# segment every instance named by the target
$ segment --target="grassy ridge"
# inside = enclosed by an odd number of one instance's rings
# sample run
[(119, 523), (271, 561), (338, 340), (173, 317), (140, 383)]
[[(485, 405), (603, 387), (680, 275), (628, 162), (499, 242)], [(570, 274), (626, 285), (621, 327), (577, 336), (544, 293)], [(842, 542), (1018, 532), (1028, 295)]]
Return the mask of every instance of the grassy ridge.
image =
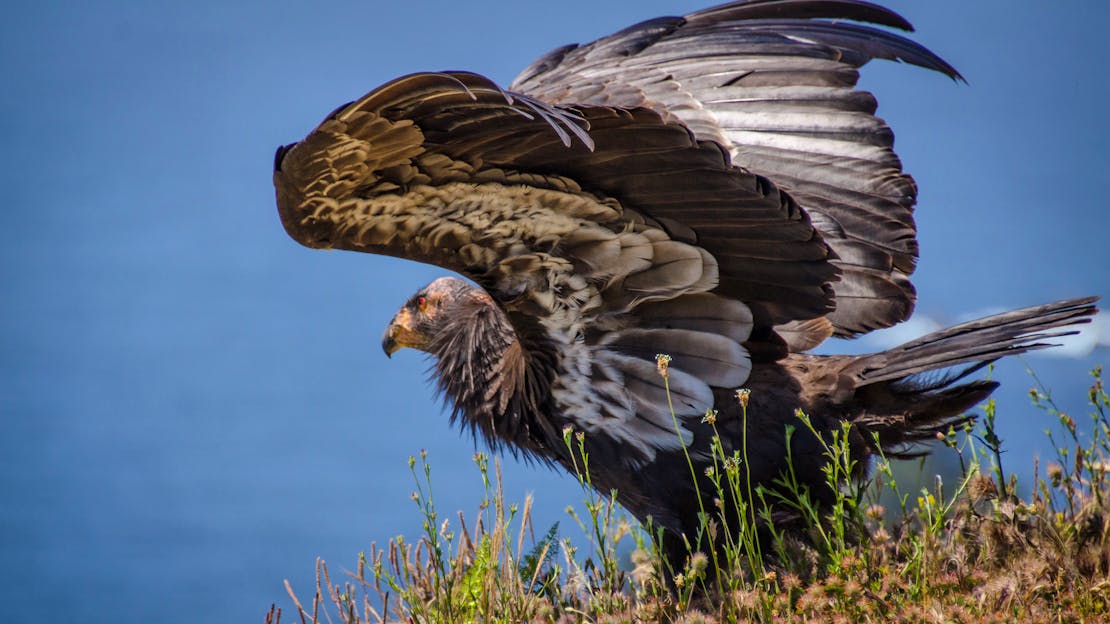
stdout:
[[(474, 457), (486, 491), (474, 520), (440, 517), (433, 500), (431, 468), (425, 455), (409, 460), (418, 491), (413, 496), (423, 518), (423, 537), (414, 544), (397, 538), (360, 556), (353, 575), (333, 580), (324, 562), (318, 562), (315, 594), (303, 602), (287, 583), (296, 611), (289, 620), (307, 622), (672, 622), (1110, 622), (1110, 401), (1097, 368), (1089, 390), (1090, 418), (1078, 420), (1060, 411), (1044, 388), (1030, 391), (1034, 403), (1061, 426), (1049, 436), (1056, 451), (1054, 462), (1034, 468), (1034, 486), (1029, 497), (1018, 498), (1016, 478), (1003, 472), (993, 401), (985, 405), (980, 424), (944, 435), (941, 443), (959, 458), (960, 479), (948, 494), (939, 486), (904, 493), (888, 460), (879, 460), (868, 483), (852, 482), (853, 462), (847, 451), (847, 429), (826, 440), (826, 481), (838, 493), (833, 507), (818, 509), (789, 473), (780, 480), (777, 494), (746, 482), (743, 451), (727, 455), (717, 442), (715, 466), (707, 473), (715, 485), (717, 509), (705, 509), (693, 550), (718, 536), (724, 547), (693, 554), (681, 570), (666, 570), (652, 530), (630, 521), (610, 496), (596, 492), (590, 485), (582, 432), (564, 431), (564, 439), (576, 460), (584, 498), (582, 509), (567, 509), (586, 537), (578, 545), (558, 536), (557, 527), (538, 531), (531, 525), (531, 497), (519, 505), (505, 502), (498, 468), (481, 452)], [(804, 530), (776, 531), (784, 512)], [(729, 505), (740, 526), (724, 526), (724, 507)], [(273, 607), (265, 621), (278, 624), (284, 615)], [(876, 502), (882, 493), (895, 502), (886, 509)], [(810, 427), (807, 416), (799, 411), (797, 427)], [(660, 373), (666, 375), (666, 361), (660, 357)], [(756, 540), (757, 529), (771, 539)], [(737, 396), (746, 409), (746, 393)]]

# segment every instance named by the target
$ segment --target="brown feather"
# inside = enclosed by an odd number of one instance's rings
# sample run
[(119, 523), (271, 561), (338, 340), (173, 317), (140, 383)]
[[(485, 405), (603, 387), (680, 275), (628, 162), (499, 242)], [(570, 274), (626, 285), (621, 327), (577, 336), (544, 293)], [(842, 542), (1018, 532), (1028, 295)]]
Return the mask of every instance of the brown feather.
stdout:
[[(1094, 315), (1093, 298), (1066, 301), (965, 323), (883, 352), (860, 356), (801, 355), (833, 334), (852, 335), (899, 322), (914, 309), (916, 187), (892, 150), (893, 134), (875, 114), (874, 97), (854, 90), (860, 66), (873, 58), (898, 59), (959, 77), (955, 70), (917, 43), (853, 20), (906, 29), (910, 25), (891, 11), (857, 0), (750, 0), (730, 3), (686, 16), (650, 20), (590, 44), (560, 48), (525, 69), (509, 92), (475, 73), (422, 73), (398, 78), (331, 114), (303, 142), (277, 150), (274, 177), (279, 214), (289, 236), (308, 246), (381, 253), (436, 264), (473, 279), (440, 278), (418, 293), (397, 313), (381, 343), (388, 354), (407, 345), (435, 356), (434, 378), (452, 407), (452, 418), (490, 446), (576, 470), (563, 439), (564, 427), (583, 433), (592, 486), (616, 496), (637, 517), (665, 527), (663, 547), (677, 570), (712, 500), (699, 495), (715, 491), (705, 474), (716, 438), (730, 455), (746, 440), (745, 467), (752, 486), (773, 492), (787, 466), (822, 506), (834, 499), (825, 476), (824, 441), (847, 425), (851, 457), (863, 476), (873, 453), (912, 455), (915, 444), (970, 418), (962, 413), (994, 390), (994, 382), (960, 381), (997, 357), (1041, 348)], [(787, 433), (799, 408), (810, 414), (814, 429)], [(746, 411), (735, 398), (741, 384), (752, 390)], [(714, 425), (702, 420), (708, 409), (717, 413)]]

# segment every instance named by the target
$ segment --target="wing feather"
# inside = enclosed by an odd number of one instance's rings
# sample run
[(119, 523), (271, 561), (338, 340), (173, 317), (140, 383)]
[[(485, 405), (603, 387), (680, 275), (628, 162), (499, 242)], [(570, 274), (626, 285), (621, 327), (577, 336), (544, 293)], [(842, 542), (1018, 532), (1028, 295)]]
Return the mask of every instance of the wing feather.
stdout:
[[(566, 108), (504, 91), (480, 75), (453, 73), (409, 75), (375, 90), (329, 117), (301, 143), (279, 150), (274, 177), (280, 215), (288, 234), (305, 245), (387, 254), (435, 264), (465, 274), (491, 293), (531, 355), (560, 367), (549, 396), (576, 423), (632, 445), (644, 460), (679, 443), (654, 359), (655, 353), (674, 351), (670, 382), (679, 421), (700, 416), (713, 404), (713, 385), (741, 385), (752, 366), (745, 346), (755, 327), (822, 316), (831, 310), (829, 282), (838, 274), (828, 248), (800, 206), (768, 180), (732, 165), (729, 154), (716, 143), (697, 139), (690, 129), (651, 110), (587, 106)], [(718, 257), (743, 269), (723, 275)]]
[[(827, 316), (838, 335), (854, 335), (903, 321), (912, 311), (916, 293), (907, 277), (913, 271), (917, 253), (912, 209), (918, 192), (893, 151), (893, 133), (875, 114), (876, 102), (871, 94), (855, 90), (859, 67), (874, 58), (908, 62), (961, 79), (955, 69), (921, 45), (892, 32), (865, 23), (912, 31), (906, 19), (878, 5), (856, 0), (750, 0), (725, 4), (688, 15), (648, 21), (586, 45), (565, 46), (541, 58), (516, 79), (510, 88), (553, 102), (652, 107), (665, 117), (683, 121), (699, 139), (716, 141), (729, 150), (736, 164), (766, 176), (788, 192), (807, 210), (840, 261), (841, 280), (833, 285), (837, 309)], [(693, 230), (699, 245), (709, 236), (726, 236), (722, 228), (710, 234), (701, 229), (719, 213), (689, 213), (682, 222)], [(739, 261), (721, 264), (723, 286), (741, 269)]]

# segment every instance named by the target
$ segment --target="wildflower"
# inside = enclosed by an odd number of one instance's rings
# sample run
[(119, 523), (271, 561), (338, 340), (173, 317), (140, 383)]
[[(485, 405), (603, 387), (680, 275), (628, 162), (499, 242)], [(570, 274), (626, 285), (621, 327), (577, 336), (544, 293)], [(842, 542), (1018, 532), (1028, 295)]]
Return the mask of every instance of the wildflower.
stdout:
[[(997, 498), (998, 494), (997, 488), (994, 482), (991, 478), (981, 474), (978, 474), (971, 479), (968, 484), (968, 495), (975, 512), (980, 515), (984, 515), (992, 509), (991, 501)], [(1049, 469), (1051, 472), (1051, 464)]]
[(654, 569), (653, 560), (650, 554), (641, 549), (635, 549), (630, 555), (630, 559), (634, 566), (631, 574), (634, 580), (642, 586), (648, 582), (654, 573)]
[(875, 504), (868, 507), (865, 513), (865, 516), (873, 520), (878, 520), (882, 519), (885, 513), (885, 508), (881, 505)]
[(842, 557), (840, 561), (840, 567), (842, 571), (849, 572), (858, 568), (861, 562), (859, 558), (854, 554), (849, 552)]
[(719, 529), (719, 525), (715, 519), (709, 518), (706, 522), (706, 528), (711, 542), (716, 542), (718, 534)]
[(723, 461), (726, 472), (731, 474), (735, 474), (739, 469), (740, 463), (740, 459), (734, 456), (735, 457), (726, 457)]
[(733, 591), (730, 596), (734, 604), (746, 611), (751, 611), (757, 607), (759, 595), (755, 591), (744, 589)]
[(707, 423), (711, 425), (715, 424), (718, 412), (719, 411), (711, 408), (706, 410), (705, 414), (702, 420), (702, 423)]
[(652, 563), (651, 555), (642, 549), (635, 549), (630, 554), (630, 560), (635, 566), (648, 565)]
[(588, 591), (589, 585), (585, 575), (580, 569), (574, 569), (566, 576), (566, 588), (572, 595)]
[(1070, 433), (1074, 435), (1076, 432), (1076, 425), (1074, 420), (1069, 416), (1065, 414), (1061, 413), (1059, 417), (1062, 423), (1068, 429)]
[(738, 401), (742, 408), (746, 409), (748, 405), (750, 394), (750, 389), (742, 388), (736, 390), (736, 396)]
[(700, 576), (704, 573), (708, 566), (708, 558), (703, 552), (696, 552), (691, 556), (690, 565), (691, 576), (695, 577)]
[(656, 357), (657, 365), (657, 369), (660, 375), (665, 379), (669, 376), (668, 372), (669, 364), (672, 358), (668, 355), (664, 354), (657, 354)]
[(619, 522), (612, 538), (613, 544), (619, 543), (622, 538), (632, 533), (632, 528), (626, 519), (622, 518)]
[(796, 608), (799, 613), (811, 612), (819, 608), (823, 602), (822, 597), (822, 589), (818, 583), (810, 584), (798, 599), (796, 604)]

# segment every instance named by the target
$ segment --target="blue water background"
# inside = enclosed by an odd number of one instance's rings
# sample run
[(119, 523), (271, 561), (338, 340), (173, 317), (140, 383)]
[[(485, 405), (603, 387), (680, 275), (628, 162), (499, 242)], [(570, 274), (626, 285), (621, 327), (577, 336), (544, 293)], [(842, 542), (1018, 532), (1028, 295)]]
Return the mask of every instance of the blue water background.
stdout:
[[(0, 611), (5, 621), (141, 622), (258, 621), (273, 601), (290, 611), (282, 580), (309, 592), (316, 556), (328, 558), (334, 570), (352, 566), (370, 542), (420, 530), (406, 460), (422, 448), (430, 451), (441, 509), (474, 511), (482, 488), (471, 463), (474, 445), (449, 426), (425, 379), (426, 362), (414, 352), (386, 360), (377, 345), (381, 330), (401, 301), (443, 271), (394, 259), (306, 250), (285, 237), (276, 216), (270, 179), (273, 148), (304, 136), (330, 109), (399, 74), (428, 69), (475, 69), (505, 84), (531, 59), (558, 44), (591, 39), (639, 19), (700, 8), (696, 1), (604, 3), (571, 0), (554, 5), (488, 2), (357, 3), (41, 3), (9, 8), (0, 24), (0, 184), (7, 192), (0, 220)], [(970, 87), (896, 63), (872, 64), (863, 83), (880, 96), (880, 113), (897, 130), (899, 154), (920, 183), (922, 260), (916, 276), (921, 313), (948, 324), (968, 312), (1017, 307), (1069, 296), (1110, 293), (1110, 252), (1106, 243), (1110, 134), (1106, 119), (1109, 4), (1071, 2), (1044, 5), (950, 1), (891, 3), (916, 23), (922, 40), (966, 73)], [(1069, 358), (1030, 357), (999, 369), (1001, 429), (1010, 466), (1027, 478), (1031, 457), (1048, 453), (1041, 431), (1050, 424), (1027, 408), (1025, 365), (1033, 365), (1071, 413), (1083, 414), (1087, 370), (1108, 352)], [(565, 517), (562, 508), (580, 498), (570, 478), (508, 460), (504, 476), (511, 497), (535, 492), (540, 528)]]

